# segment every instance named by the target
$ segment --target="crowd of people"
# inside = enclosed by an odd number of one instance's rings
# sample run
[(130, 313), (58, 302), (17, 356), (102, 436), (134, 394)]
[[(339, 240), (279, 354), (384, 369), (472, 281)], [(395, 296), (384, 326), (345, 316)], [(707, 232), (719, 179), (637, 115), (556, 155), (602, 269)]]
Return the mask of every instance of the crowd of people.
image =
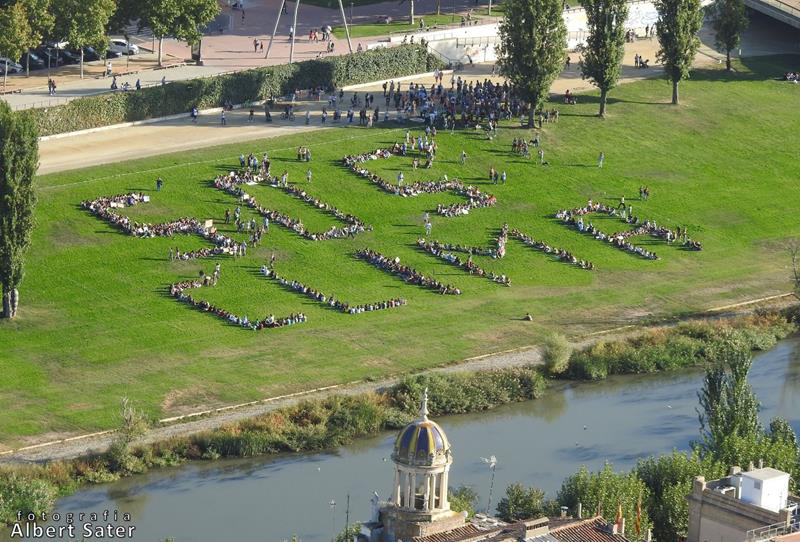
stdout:
[(326, 305), (340, 312), (348, 314), (357, 314), (398, 307), (406, 304), (406, 300), (402, 298), (396, 298), (374, 303), (360, 304), (362, 305), (353, 304), (337, 299), (333, 296), (327, 296), (318, 290), (309, 287), (298, 281), (290, 280), (280, 276), (270, 266), (264, 265), (261, 268), (261, 272), (265, 277), (274, 279), (283, 286), (291, 290), (302, 294), (318, 302)]
[(590, 262), (576, 257), (570, 252), (565, 249), (551, 246), (543, 241), (539, 241), (517, 229), (513, 229), (510, 233), (516, 239), (528, 246), (534, 249), (554, 256), (559, 260), (566, 263), (571, 264), (586, 270), (594, 270), (594, 265)]
[(219, 318), (247, 329), (257, 330), (287, 326), (307, 322), (307, 317), (302, 313), (292, 314), (285, 317), (276, 317), (271, 314), (260, 320), (251, 320), (246, 316), (239, 316), (212, 304), (207, 301), (194, 299), (187, 291), (188, 290), (216, 284), (216, 278), (209, 282), (208, 275), (204, 275), (197, 279), (183, 281), (170, 285), (170, 295), (174, 298), (191, 306), (201, 311), (210, 313)]
[[(599, 240), (608, 242), (617, 247), (647, 259), (656, 260), (659, 256), (654, 252), (629, 242), (631, 238), (642, 235), (650, 235), (664, 240), (668, 243), (681, 242), (684, 247), (691, 250), (702, 250), (702, 245), (688, 237), (687, 228), (680, 228), (674, 230), (658, 225), (655, 221), (643, 220), (633, 215), (631, 206), (625, 209), (623, 197), (619, 206), (608, 205), (590, 200), (586, 206), (569, 210), (559, 210), (555, 216), (563, 222), (576, 228), (580, 232), (589, 234)], [(609, 235), (601, 231), (590, 222), (586, 223), (583, 218), (594, 213), (600, 213), (619, 218), (625, 222), (635, 227), (629, 230), (614, 233)]]
[[(352, 237), (369, 228), (355, 216), (344, 213), (337, 208), (307, 194), (304, 190), (300, 189), (277, 177), (264, 176), (245, 171), (240, 173), (234, 172), (216, 177), (213, 184), (216, 188), (234, 196), (239, 199), (247, 206), (253, 209), (268, 220), (294, 231), (304, 238), (315, 241)], [(301, 220), (293, 218), (283, 213), (260, 206), (254, 197), (246, 193), (242, 186), (244, 184), (256, 184), (265, 182), (274, 187), (279, 188), (291, 195), (298, 198), (346, 223), (345, 226), (333, 226), (325, 232), (312, 232), (306, 229)]]
[(447, 262), (462, 268), (471, 274), (488, 278), (494, 282), (508, 286), (512, 285), (510, 278), (503, 274), (499, 275), (492, 272), (487, 272), (475, 263), (471, 253), (465, 260), (444, 248), (445, 247), (436, 241), (429, 242), (424, 238), (417, 239), (417, 246), (421, 249)]
[(129, 217), (121, 215), (114, 210), (149, 202), (149, 196), (141, 193), (130, 193), (84, 201), (80, 205), (91, 213), (128, 234), (139, 238), (171, 237), (177, 234), (196, 234), (213, 243), (214, 247), (205, 247), (190, 251), (170, 250), (172, 260), (187, 260), (224, 254), (238, 255), (242, 248), (242, 244), (218, 232), (214, 226), (208, 227), (203, 223), (195, 218), (183, 217), (169, 222), (154, 224), (150, 223), (133, 221)]
[(461, 290), (454, 286), (450, 285), (446, 285), (430, 277), (428, 277), (416, 270), (408, 266), (401, 264), (399, 257), (390, 258), (370, 249), (362, 249), (356, 252), (356, 256), (364, 260), (378, 268), (400, 277), (407, 283), (421, 286), (430, 289), (435, 290), (444, 295), (461, 295)]
[(466, 185), (457, 179), (450, 180), (445, 175), (441, 181), (420, 181), (409, 184), (392, 183), (373, 173), (364, 167), (364, 163), (373, 160), (390, 158), (401, 153), (401, 146), (398, 142), (390, 149), (378, 149), (372, 152), (356, 155), (348, 155), (343, 158), (343, 164), (357, 175), (367, 179), (388, 193), (405, 197), (411, 197), (423, 194), (431, 194), (449, 191), (467, 198), (467, 202), (437, 206), (437, 213), (444, 216), (454, 216), (468, 214), (472, 208), (493, 206), (496, 202), (496, 197), (490, 194), (482, 192), (475, 186)]

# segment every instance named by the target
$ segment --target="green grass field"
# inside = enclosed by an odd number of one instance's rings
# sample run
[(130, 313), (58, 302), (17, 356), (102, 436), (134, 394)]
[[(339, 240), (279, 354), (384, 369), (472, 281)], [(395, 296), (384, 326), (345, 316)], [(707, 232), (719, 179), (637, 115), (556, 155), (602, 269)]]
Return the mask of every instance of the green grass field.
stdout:
[[(432, 14), (418, 15), (415, 24), (411, 25), (408, 21), (408, 16), (401, 17), (395, 17), (393, 21), (389, 23), (357, 23), (350, 26), (351, 38), (371, 37), (387, 35), (390, 33), (413, 31), (419, 30), (419, 19), (423, 19), (426, 26), (431, 27), (438, 25), (445, 25), (460, 22), (460, 15), (445, 14), (437, 15), (433, 13)], [(333, 33), (337, 38), (342, 39), (346, 37), (344, 26), (337, 26), (333, 28)]]
[[(530, 135), (527, 130), (504, 126), (497, 141), (472, 132), (439, 135), (440, 153), (433, 170), (411, 171), (411, 157), (369, 162), (367, 167), (391, 180), (403, 168), (408, 181), (449, 174), (497, 195), (498, 204), (454, 219), (432, 214), (434, 240), (487, 246), (504, 222), (594, 262), (593, 273), (568, 266), (511, 240), (506, 259), (475, 258), (485, 269), (508, 274), (514, 282), (509, 289), (469, 274), (417, 250), (414, 243), (423, 232), (422, 216), (438, 204), (461, 201), (451, 193), (405, 199), (387, 194), (340, 166), (341, 156), (389, 145), (402, 138), (406, 128), (341, 128), (110, 165), (40, 177), (37, 227), (22, 288), (20, 317), (0, 324), (0, 443), (13, 446), (33, 435), (87, 431), (114, 426), (119, 397), (128, 396), (155, 416), (169, 415), (324, 385), (421, 369), (534, 342), (552, 329), (574, 336), (655, 316), (673, 315), (789, 290), (788, 257), (780, 246), (785, 239), (800, 235), (797, 156), (798, 86), (771, 80), (774, 76), (800, 64), (800, 56), (748, 60), (737, 75), (701, 69), (683, 87), (683, 105), (671, 107), (669, 83), (658, 79), (624, 85), (612, 92), (608, 120), (596, 119), (596, 97), (581, 97), (581, 105), (561, 108), (560, 123), (546, 125), (542, 138), (549, 168), (509, 153), (511, 138)], [(242, 259), (223, 258), (172, 263), (167, 258), (169, 246), (187, 250), (204, 245), (198, 236), (140, 240), (123, 234), (79, 208), (81, 200), (133, 191), (149, 192), (153, 202), (126, 210), (129, 215), (156, 222), (186, 216), (221, 220), (224, 210), (236, 207), (234, 199), (208, 185), (213, 176), (237, 167), (239, 153), (270, 151), (274, 171), (289, 170), (290, 181), (303, 182), (306, 165), (295, 160), (295, 148), (308, 143), (314, 152), (312, 194), (370, 223), (375, 229), (350, 240), (310, 242), (274, 224), (261, 246)], [(613, 202), (625, 194), (637, 215), (672, 226), (684, 224), (705, 249), (695, 253), (648, 238), (636, 240), (661, 254), (659, 261), (645, 261), (569, 229), (551, 217), (556, 209), (581, 206), (589, 199)], [(166, 295), (167, 284), (211, 270), (217, 260), (223, 265), (220, 285), (192, 293), (250, 318), (304, 311), (310, 320), (304, 325), (256, 332), (243, 330), (185, 306)], [(404, 296), (408, 306), (353, 316), (332, 311), (259, 276), (257, 270), (275, 251), (280, 274), (356, 303)], [(378, 250), (463, 289), (462, 296), (444, 296), (409, 285), (353, 257), (362, 246)], [(251, 189), (261, 203), (299, 218), (312, 229), (325, 229), (336, 222), (303, 203), (267, 186)], [(485, 179), (490, 165), (509, 172), (507, 185), (491, 186)], [(649, 202), (635, 199), (641, 184), (651, 187)], [(596, 218), (606, 231), (620, 230), (620, 223)], [(167, 181), (161, 193), (154, 192), (154, 179), (160, 175)], [(599, 151), (606, 152), (605, 168), (595, 167)], [(463, 148), (470, 155), (465, 167), (457, 162)], [(520, 320), (528, 310), (535, 322)]]

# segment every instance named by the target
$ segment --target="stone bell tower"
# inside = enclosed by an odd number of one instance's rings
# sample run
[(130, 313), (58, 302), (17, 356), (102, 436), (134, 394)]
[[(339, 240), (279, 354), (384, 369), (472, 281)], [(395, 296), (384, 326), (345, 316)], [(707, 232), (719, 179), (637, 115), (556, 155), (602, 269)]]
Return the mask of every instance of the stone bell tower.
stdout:
[(395, 442), (392, 458), (395, 465), (394, 483), (390, 500), (380, 508), (376, 518), (368, 524), (369, 534), (365, 533), (363, 539), (372, 542), (411, 542), (412, 538), (449, 531), (465, 525), (465, 514), (451, 511), (448, 499), (448, 477), (452, 459), (450, 445), (444, 432), (438, 424), (428, 418), (427, 397), (427, 388), (423, 394), (418, 418), (400, 432)]

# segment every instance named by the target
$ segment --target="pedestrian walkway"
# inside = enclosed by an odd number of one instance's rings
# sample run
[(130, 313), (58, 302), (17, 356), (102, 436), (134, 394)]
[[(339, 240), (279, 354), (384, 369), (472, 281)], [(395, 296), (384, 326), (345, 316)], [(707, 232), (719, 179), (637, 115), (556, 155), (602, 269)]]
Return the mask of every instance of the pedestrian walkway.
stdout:
[[(164, 76), (169, 82), (263, 66), (288, 63), (290, 54), (289, 30), (292, 23), (294, 2), (287, 2), (287, 14), (282, 15), (269, 59), (265, 58), (271, 31), (274, 26), (281, 0), (244, 0), (244, 11), (225, 8), (215, 22), (210, 24), (202, 41), (203, 66), (190, 65), (152, 71), (157, 65), (157, 42), (150, 33), (133, 34), (130, 41), (149, 51), (138, 55), (112, 59), (113, 72), (119, 74), (118, 87), (127, 81), (133, 87), (139, 78), (143, 86), (158, 84)], [(8, 90), (21, 91), (0, 96), (15, 109), (54, 106), (78, 97), (110, 92), (111, 79), (101, 77), (106, 67), (102, 61), (84, 64), (85, 78), (79, 78), (79, 65), (68, 65), (50, 71), (59, 88), (55, 97), (49, 95), (47, 86), (48, 70), (32, 71), (30, 77), (15, 75), (8, 77)], [(334, 26), (342, 24), (338, 3), (331, 3), (336, 10), (300, 3), (295, 43), (294, 60), (299, 61), (327, 56), (327, 42), (313, 42), (308, 39), (309, 31), (327, 24)], [(357, 23), (374, 22), (378, 15), (389, 15), (396, 19), (408, 16), (408, 5), (392, 2), (350, 7), (345, 0), (347, 19)], [(190, 48), (184, 43), (171, 39), (164, 39), (164, 65), (182, 64), (192, 57)], [(436, 0), (416, 0), (415, 11), (419, 14), (436, 11)], [(474, 6), (473, 0), (458, 0), (447, 8), (461, 14)], [(333, 38), (335, 55), (348, 54), (347, 42)], [(385, 38), (353, 39), (354, 50), (360, 44), (366, 48)], [(259, 45), (254, 49), (254, 39)]]

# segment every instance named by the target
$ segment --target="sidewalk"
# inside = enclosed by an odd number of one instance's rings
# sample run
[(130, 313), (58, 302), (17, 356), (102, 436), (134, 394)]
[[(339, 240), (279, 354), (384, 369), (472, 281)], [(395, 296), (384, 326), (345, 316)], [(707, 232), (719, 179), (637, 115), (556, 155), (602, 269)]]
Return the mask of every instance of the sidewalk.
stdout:
[[(126, 81), (133, 87), (138, 77), (144, 86), (160, 83), (162, 77), (166, 76), (167, 81), (204, 77), (226, 72), (263, 66), (288, 63), (291, 43), (288, 37), (294, 10), (294, 2), (287, 2), (287, 14), (282, 14), (269, 59), (265, 58), (270, 36), (280, 7), (280, 0), (245, 0), (244, 20), (240, 10), (224, 9), (202, 40), (203, 66), (190, 65), (164, 70), (156, 70), (158, 42), (149, 37), (131, 36), (131, 42), (154, 52), (112, 59), (113, 71), (118, 74), (130, 71), (140, 71), (135, 74), (118, 76), (119, 87)], [(79, 79), (79, 65), (64, 66), (50, 71), (58, 86), (56, 97), (49, 96), (47, 88), (47, 70), (32, 70), (30, 78), (20, 74), (8, 77), (8, 89), (22, 92), (1, 95), (13, 108), (46, 107), (58, 105), (73, 98), (109, 92), (111, 80), (100, 77), (104, 70), (104, 62), (84, 63), (85, 79)], [(334, 26), (341, 24), (341, 17), (337, 2), (334, 10), (301, 3), (298, 14), (298, 25), (295, 42), (294, 61), (300, 61), (326, 56), (327, 42), (309, 42), (308, 37), (309, 31), (327, 24)], [(352, 7), (352, 18), (354, 23), (371, 23), (380, 15), (389, 15), (396, 19), (408, 16), (408, 5), (391, 2)], [(164, 39), (164, 65), (179, 64), (190, 58), (190, 48), (184, 43), (169, 39)], [(415, 0), (415, 13), (420, 14), (435, 12), (437, 0)], [(475, 7), (473, 0), (458, 0), (442, 11), (449, 13), (455, 8), (458, 14)], [(354, 51), (360, 42), (364, 48), (386, 38), (374, 37), (366, 39), (354, 39), (352, 43)], [(334, 39), (336, 55), (348, 54), (347, 41)], [(253, 39), (263, 42), (263, 50), (254, 51)], [(349, 23), (351, 10), (347, 0), (343, 0)]]

